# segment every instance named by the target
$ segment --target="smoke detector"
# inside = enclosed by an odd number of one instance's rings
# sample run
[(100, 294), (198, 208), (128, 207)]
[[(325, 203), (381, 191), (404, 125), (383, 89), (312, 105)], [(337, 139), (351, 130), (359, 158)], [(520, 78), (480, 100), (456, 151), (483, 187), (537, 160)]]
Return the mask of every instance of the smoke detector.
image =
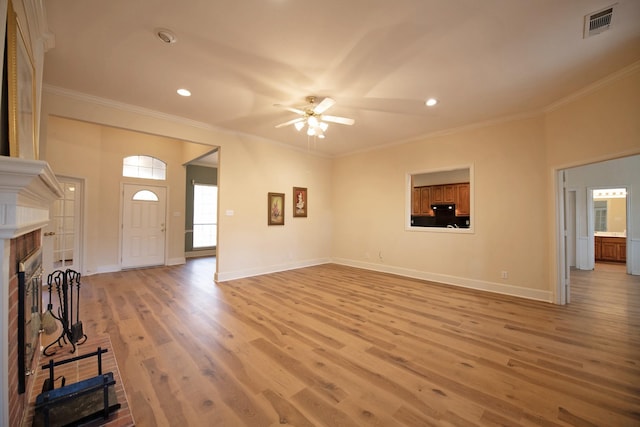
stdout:
[(608, 7), (589, 14), (584, 17), (584, 29), (583, 38), (590, 37), (601, 33), (607, 30), (611, 27), (613, 12), (615, 4)]
[(160, 28), (155, 30), (156, 37), (162, 42), (165, 44), (172, 44), (176, 43), (177, 39), (175, 35), (172, 31), (162, 28)]

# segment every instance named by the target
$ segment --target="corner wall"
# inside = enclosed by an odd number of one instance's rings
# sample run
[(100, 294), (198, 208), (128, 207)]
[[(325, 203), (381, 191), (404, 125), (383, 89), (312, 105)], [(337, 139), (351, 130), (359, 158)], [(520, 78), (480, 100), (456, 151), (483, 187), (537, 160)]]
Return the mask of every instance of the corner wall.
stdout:
[[(335, 221), (333, 255), (341, 263), (430, 280), (547, 301), (551, 301), (552, 295), (547, 281), (548, 269), (545, 258), (545, 251), (548, 244), (544, 231), (549, 225), (545, 216), (545, 149), (542, 117), (533, 117), (438, 137), (426, 138), (421, 141), (334, 159), (333, 207)], [(444, 169), (473, 164), (474, 207), (472, 217), (474, 232), (465, 234), (434, 229), (406, 230), (406, 173)], [(501, 271), (507, 271), (508, 279), (501, 279)]]
[[(570, 168), (640, 154), (640, 73), (640, 61), (620, 71), (569, 99), (559, 103), (548, 110), (545, 116), (545, 137), (547, 148), (547, 175), (548, 179), (547, 202), (547, 217), (551, 224), (556, 224), (556, 213), (564, 209), (558, 204), (557, 197), (559, 183), (555, 181), (556, 172)], [(640, 196), (631, 194), (632, 214), (628, 219), (627, 239), (631, 246), (628, 251), (629, 256), (626, 263), (630, 264), (632, 274), (640, 274)], [(559, 273), (557, 262), (559, 254), (556, 242), (559, 231), (555, 225), (547, 231), (551, 244), (548, 249), (549, 256), (547, 261), (551, 267), (549, 282), (557, 284)], [(625, 180), (638, 193), (640, 186), (640, 174), (632, 170)]]
[[(84, 258), (83, 275), (120, 270), (121, 183), (143, 183), (167, 187), (167, 228), (168, 238), (166, 258), (168, 264), (184, 263), (184, 247), (185, 169), (181, 162), (184, 142), (177, 140), (57, 117), (48, 117), (47, 154), (46, 159), (56, 174), (86, 179), (84, 229), (87, 245)], [(122, 158), (131, 155), (149, 155), (167, 162), (167, 181), (131, 179), (122, 176)], [(204, 153), (209, 147), (199, 146)]]
[[(124, 129), (141, 134), (146, 138), (161, 138), (200, 144), (205, 152), (215, 147), (220, 148), (218, 244), (216, 280), (221, 281), (327, 262), (330, 258), (332, 233), (331, 190), (331, 160), (317, 156), (304, 149), (297, 150), (267, 140), (235, 134), (179, 118), (170, 121), (166, 116), (136, 108), (129, 109), (121, 105), (47, 87), (43, 95), (41, 147), (55, 172), (79, 176), (68, 171), (72, 166), (65, 163), (64, 158), (68, 148), (61, 146), (55, 125), (56, 118), (70, 118), (80, 125), (92, 126), (103, 125), (117, 131)], [(80, 155), (85, 173), (95, 177), (87, 181), (87, 194), (93, 191), (94, 197), (102, 197), (96, 180), (102, 180), (107, 186), (109, 180), (121, 179), (116, 174), (98, 176), (97, 168), (105, 164), (99, 157), (113, 158), (109, 144), (103, 144), (102, 150), (92, 149), (85, 155)], [(285, 226), (267, 226), (267, 192), (285, 193)], [(309, 216), (305, 218), (293, 218), (292, 201), (294, 186), (309, 188)], [(181, 224), (174, 229), (181, 231), (172, 244), (175, 252), (179, 248), (184, 254), (184, 218), (180, 215)], [(117, 261), (117, 248), (112, 241), (109, 250), (103, 254), (108, 266)], [(99, 258), (103, 248), (99, 237), (92, 231), (89, 244), (94, 246)], [(94, 212), (89, 220), (95, 228), (100, 225), (101, 212)], [(74, 147), (80, 154), (84, 149), (83, 138), (77, 138)], [(169, 207), (169, 212), (184, 210), (184, 196), (177, 207)], [(176, 188), (184, 193), (184, 176)], [(183, 149), (183, 155), (175, 157), (185, 162)], [(100, 259), (95, 258), (92, 263), (97, 266)]]

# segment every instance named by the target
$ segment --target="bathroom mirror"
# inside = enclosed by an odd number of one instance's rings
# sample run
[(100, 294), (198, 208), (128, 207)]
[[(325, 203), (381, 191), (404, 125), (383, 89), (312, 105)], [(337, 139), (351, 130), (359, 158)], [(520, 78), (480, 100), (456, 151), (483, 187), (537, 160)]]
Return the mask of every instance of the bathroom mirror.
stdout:
[(413, 172), (407, 174), (407, 209), (407, 229), (453, 232), (473, 232), (473, 169), (471, 165), (448, 169)]

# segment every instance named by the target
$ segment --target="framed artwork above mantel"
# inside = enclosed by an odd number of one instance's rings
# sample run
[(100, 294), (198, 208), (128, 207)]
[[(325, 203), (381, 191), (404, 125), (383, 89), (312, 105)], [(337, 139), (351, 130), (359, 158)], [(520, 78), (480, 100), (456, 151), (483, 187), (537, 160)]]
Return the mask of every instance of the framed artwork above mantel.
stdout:
[(10, 0), (7, 11), (7, 46), (8, 110), (9, 138), (10, 156), (31, 160), (39, 159), (36, 134), (35, 71), (33, 58), (23, 30), (18, 20)]

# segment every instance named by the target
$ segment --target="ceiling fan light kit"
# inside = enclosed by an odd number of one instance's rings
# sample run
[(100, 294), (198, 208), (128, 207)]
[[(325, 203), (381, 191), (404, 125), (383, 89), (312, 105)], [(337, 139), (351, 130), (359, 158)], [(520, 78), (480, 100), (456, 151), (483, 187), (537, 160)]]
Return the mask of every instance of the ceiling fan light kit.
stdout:
[(335, 100), (328, 97), (324, 98), (319, 104), (316, 104), (316, 96), (308, 96), (306, 99), (309, 105), (303, 109), (286, 107), (276, 104), (275, 106), (280, 107), (302, 116), (274, 126), (277, 128), (284, 127), (293, 124), (298, 132), (307, 127), (306, 135), (317, 137), (321, 139), (325, 138), (325, 133), (329, 126), (328, 122), (336, 123), (346, 125), (353, 125), (355, 121), (349, 118), (335, 116), (323, 115), (323, 113), (335, 104)]

